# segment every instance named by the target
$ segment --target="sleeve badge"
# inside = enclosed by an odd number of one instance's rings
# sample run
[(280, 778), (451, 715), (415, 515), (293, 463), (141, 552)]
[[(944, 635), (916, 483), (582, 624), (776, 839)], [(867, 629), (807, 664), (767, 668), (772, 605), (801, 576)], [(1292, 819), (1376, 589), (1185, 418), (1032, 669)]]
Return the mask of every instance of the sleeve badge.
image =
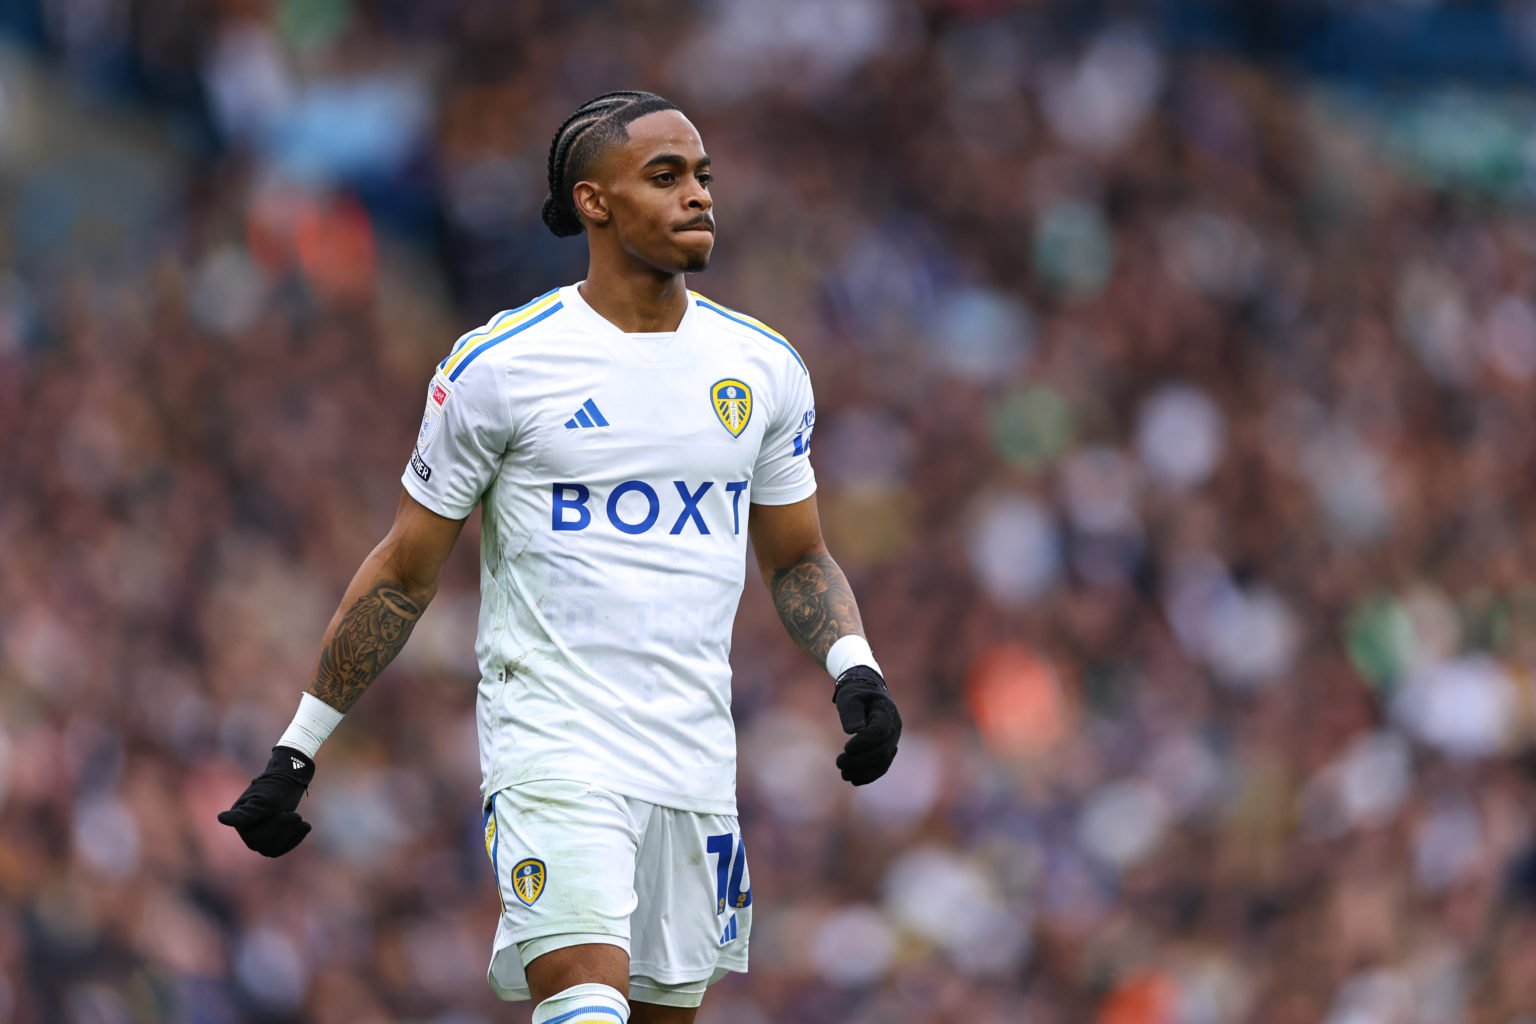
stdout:
[(448, 389), (437, 380), (435, 376), (429, 385), (427, 401), (416, 444), (416, 452), (423, 455), (436, 436), (443, 417), (443, 407), (451, 393)]

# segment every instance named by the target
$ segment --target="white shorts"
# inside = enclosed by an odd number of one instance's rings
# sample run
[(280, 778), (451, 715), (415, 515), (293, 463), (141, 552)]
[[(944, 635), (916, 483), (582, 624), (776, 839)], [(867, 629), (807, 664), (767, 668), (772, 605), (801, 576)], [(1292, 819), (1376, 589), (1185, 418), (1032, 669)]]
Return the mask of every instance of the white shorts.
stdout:
[(731, 971), (745, 972), (751, 924), (750, 875), (736, 817), (669, 809), (578, 781), (546, 780), (511, 786), (496, 793), (485, 808), (484, 835), (502, 906), (487, 980), (501, 999), (525, 1000), (530, 997), (523, 967), (538, 956), (565, 946), (596, 942), (621, 946), (630, 956), (630, 999), (676, 1006), (698, 1006), (706, 986)]

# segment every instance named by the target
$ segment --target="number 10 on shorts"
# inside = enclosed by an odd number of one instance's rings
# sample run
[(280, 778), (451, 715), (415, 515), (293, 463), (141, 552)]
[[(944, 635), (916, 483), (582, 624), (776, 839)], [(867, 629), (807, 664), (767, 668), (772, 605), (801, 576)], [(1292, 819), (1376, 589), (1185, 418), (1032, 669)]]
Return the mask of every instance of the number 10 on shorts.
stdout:
[(733, 834), (728, 833), (707, 837), (706, 851), (716, 856), (716, 874), (717, 916), (724, 913), (728, 906), (732, 909), (741, 909), (752, 905), (752, 896), (750, 886), (743, 890), (743, 882), (746, 872), (746, 856), (744, 843), (739, 843)]

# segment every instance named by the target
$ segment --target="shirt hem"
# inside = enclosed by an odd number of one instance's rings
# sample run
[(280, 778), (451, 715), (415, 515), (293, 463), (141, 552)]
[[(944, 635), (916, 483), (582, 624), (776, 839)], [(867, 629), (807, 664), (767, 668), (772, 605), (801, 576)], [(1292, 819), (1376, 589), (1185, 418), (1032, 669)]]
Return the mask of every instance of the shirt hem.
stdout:
[(482, 806), (497, 792), (515, 785), (534, 782), (555, 780), (582, 783), (597, 786), (622, 796), (642, 800), (661, 807), (693, 813), (720, 815), (734, 817), (739, 816), (734, 792), (728, 800), (709, 799), (664, 788), (637, 784), (634, 780), (593, 772), (578, 776), (566, 772), (534, 772), (492, 776), (482, 784)]

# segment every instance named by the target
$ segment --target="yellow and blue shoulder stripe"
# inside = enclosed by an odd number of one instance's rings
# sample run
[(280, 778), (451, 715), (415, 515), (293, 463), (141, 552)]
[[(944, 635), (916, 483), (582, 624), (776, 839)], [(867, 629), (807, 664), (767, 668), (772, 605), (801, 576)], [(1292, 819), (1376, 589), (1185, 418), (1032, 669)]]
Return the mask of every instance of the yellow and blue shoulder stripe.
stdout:
[(808, 372), (805, 362), (794, 348), (784, 336), (761, 321), (746, 314), (720, 305), (696, 292), (689, 291), (690, 295), (698, 306), (711, 311), (726, 319), (751, 329), (787, 349), (804, 371)]
[(515, 335), (541, 322), (558, 312), (562, 307), (558, 287), (515, 309), (502, 312), (482, 327), (463, 335), (455, 344), (451, 352), (438, 366), (438, 371), (451, 382), (456, 381), (468, 366), (483, 353)]

